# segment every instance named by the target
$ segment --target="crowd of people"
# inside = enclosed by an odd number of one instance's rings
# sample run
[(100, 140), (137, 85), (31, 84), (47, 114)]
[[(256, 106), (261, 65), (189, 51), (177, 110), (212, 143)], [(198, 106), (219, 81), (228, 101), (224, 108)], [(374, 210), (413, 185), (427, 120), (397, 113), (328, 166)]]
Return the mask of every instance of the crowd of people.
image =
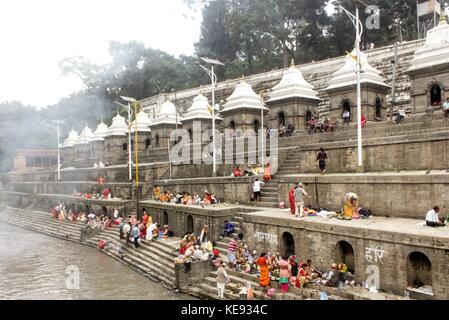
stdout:
[(120, 238), (122, 240), (126, 240), (127, 243), (133, 243), (136, 249), (139, 247), (139, 242), (143, 240), (149, 241), (162, 240), (168, 239), (174, 237), (174, 233), (173, 232), (168, 225), (162, 226), (156, 222), (153, 222), (152, 216), (148, 214), (144, 208), (143, 213), (141, 220), (138, 220), (135, 214), (128, 219), (119, 218), (118, 222)]
[(219, 198), (212, 194), (207, 190), (204, 191), (204, 195), (202, 197), (197, 193), (193, 194), (193, 195), (188, 192), (179, 192), (175, 195), (169, 191), (162, 192), (160, 187), (156, 185), (153, 189), (153, 199), (160, 202), (165, 203), (171, 203), (176, 204), (201, 206), (217, 204), (221, 202)]
[[(266, 253), (264, 252), (259, 255), (256, 250), (251, 250), (243, 239), (243, 233), (232, 239), (229, 243), (227, 251), (227, 263), (223, 263), (222, 258), (218, 257), (214, 259), (214, 266), (218, 269), (222, 267), (240, 272), (257, 275), (259, 279), (259, 283), (260, 287), (265, 289), (267, 293), (271, 291), (273, 286), (273, 281), (279, 284), (280, 291), (284, 293), (288, 292), (290, 287), (303, 288), (309, 285), (336, 287), (344, 285), (355, 286), (357, 285), (353, 275), (344, 263), (336, 264), (332, 264), (328, 272), (323, 272), (314, 266), (311, 259), (304, 261), (298, 260), (295, 255), (283, 256), (279, 253)], [(224, 283), (217, 277), (218, 298), (222, 297), (221, 285)], [(230, 283), (228, 278), (226, 283)], [(225, 231), (227, 227), (225, 223)]]
[(261, 164), (259, 164), (254, 167), (248, 165), (247, 169), (243, 170), (240, 166), (237, 166), (233, 171), (232, 177), (263, 177), (266, 182), (272, 180), (272, 171), (271, 164), (269, 163), (265, 165), (265, 169)]

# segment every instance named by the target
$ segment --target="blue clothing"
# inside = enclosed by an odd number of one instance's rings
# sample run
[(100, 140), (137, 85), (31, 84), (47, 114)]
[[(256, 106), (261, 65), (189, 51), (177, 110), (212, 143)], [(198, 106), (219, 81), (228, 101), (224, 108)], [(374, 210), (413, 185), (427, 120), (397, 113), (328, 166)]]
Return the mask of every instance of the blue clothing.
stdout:
[(138, 238), (139, 236), (139, 231), (138, 227), (134, 227), (133, 230), (133, 236), (134, 238)]

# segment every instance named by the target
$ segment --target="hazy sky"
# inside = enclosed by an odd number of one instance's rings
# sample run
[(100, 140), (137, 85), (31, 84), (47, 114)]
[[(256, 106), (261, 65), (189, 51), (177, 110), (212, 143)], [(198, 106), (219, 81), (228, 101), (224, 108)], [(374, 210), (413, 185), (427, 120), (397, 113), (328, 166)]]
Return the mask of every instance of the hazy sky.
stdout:
[(175, 55), (193, 53), (193, 44), (198, 40), (201, 20), (201, 14), (193, 16), (184, 5), (182, 0), (1, 0), (0, 5), (0, 101), (20, 100), (24, 103), (41, 107), (56, 103), (60, 98), (68, 95), (82, 88), (81, 82), (75, 77), (62, 77), (57, 63), (65, 57), (80, 55), (100, 63), (109, 61), (108, 44), (111, 39), (123, 42), (134, 40), (142, 42), (147, 46), (163, 50)]

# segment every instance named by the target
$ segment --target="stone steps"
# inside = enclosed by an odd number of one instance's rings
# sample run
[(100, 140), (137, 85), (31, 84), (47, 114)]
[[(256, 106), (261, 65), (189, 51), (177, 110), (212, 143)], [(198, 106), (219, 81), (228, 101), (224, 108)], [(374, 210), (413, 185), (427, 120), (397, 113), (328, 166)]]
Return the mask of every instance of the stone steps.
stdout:
[(97, 249), (99, 239), (105, 240), (108, 244), (103, 252), (118, 260), (124, 262), (137, 271), (152, 279), (163, 283), (163, 285), (169, 289), (176, 289), (176, 283), (174, 265), (174, 258), (178, 255), (173, 250), (173, 244), (162, 244), (154, 242), (148, 245), (142, 241), (140, 247), (136, 250), (131, 242), (129, 245), (119, 239), (118, 228), (110, 229), (82, 242), (80, 238), (81, 230), (85, 223), (80, 222), (74, 223), (67, 221), (63, 221), (53, 220), (50, 213), (33, 212), (14, 209), (10, 208), (7, 212), (6, 222), (38, 232), (58, 238), (88, 245)]

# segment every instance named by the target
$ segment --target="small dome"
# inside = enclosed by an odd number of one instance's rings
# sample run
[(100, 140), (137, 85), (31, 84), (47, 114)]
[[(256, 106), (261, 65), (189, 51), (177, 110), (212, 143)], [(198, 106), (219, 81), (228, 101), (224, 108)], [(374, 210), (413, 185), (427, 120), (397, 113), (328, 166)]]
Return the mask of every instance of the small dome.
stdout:
[(134, 120), (132, 124), (131, 131), (134, 132), (136, 127), (136, 121), (137, 123), (137, 131), (140, 132), (151, 132), (151, 130), (149, 127), (152, 123), (147, 113), (143, 111), (142, 111), (137, 114), (136, 120)]
[(432, 29), (427, 32), (426, 42), (424, 46), (417, 50), (413, 59), (411, 62), (412, 66), (409, 70), (413, 70), (420, 69), (432, 66), (444, 64), (449, 62), (449, 25), (445, 16), (442, 16), (440, 22), (438, 26)]
[(82, 131), (79, 136), (77, 141), (76, 145), (85, 144), (87, 144), (92, 140), (93, 136), (92, 130), (88, 127), (86, 126)]
[[(324, 90), (329, 90), (333, 89), (340, 88), (357, 84), (357, 50), (355, 47), (354, 50), (349, 54), (346, 57), (345, 65), (341, 69), (334, 73), (330, 81), (329, 82), (329, 86)], [(361, 78), (361, 83), (367, 83), (376, 84), (383, 87), (390, 87), (385, 83), (385, 79), (380, 75), (381, 73), (380, 71), (374, 68), (369, 65), (367, 56), (364, 52), (360, 52)]]
[(98, 125), (96, 130), (93, 135), (91, 142), (98, 141), (104, 141), (104, 137), (105, 137), (108, 131), (108, 128), (106, 124), (104, 124), (103, 119), (99, 125)]
[(270, 95), (270, 99), (266, 102), (271, 102), (293, 98), (306, 98), (316, 100), (320, 100), (318, 97), (318, 92), (314, 91), (314, 87), (305, 80), (303, 76), (301, 71), (293, 65), (284, 73), (284, 74), (282, 79), (279, 84), (274, 87)]
[[(200, 119), (212, 120), (212, 116), (208, 99), (204, 96), (204, 95), (200, 94), (198, 96), (193, 99), (193, 103), (191, 107), (187, 110), (186, 114), (183, 117), (183, 121), (194, 120), (202, 120)], [(216, 115), (215, 118), (217, 120), (222, 120), (221, 118)]]
[(161, 109), (155, 120), (152, 122), (151, 126), (154, 126), (163, 124), (172, 125), (176, 125), (176, 120), (178, 120), (178, 125), (181, 125), (181, 122), (182, 118), (176, 114), (177, 110), (176, 111), (176, 106), (171, 102), (170, 101), (166, 101), (163, 105), (162, 103)]
[(263, 108), (266, 110), (268, 110), (264, 105), (262, 98), (254, 92), (251, 86), (247, 82), (243, 81), (237, 85), (235, 90), (232, 95), (228, 98), (226, 103), (222, 112), (225, 112), (237, 109), (259, 109)]
[(78, 134), (76, 131), (72, 130), (69, 134), (67, 139), (65, 141), (64, 139), (63, 148), (67, 148), (72, 147), (77, 143), (78, 139)]
[(129, 130), (124, 118), (118, 113), (117, 112), (117, 116), (113, 118), (112, 124), (108, 129), (107, 133), (105, 137), (112, 136), (118, 136), (127, 135), (128, 131)]

